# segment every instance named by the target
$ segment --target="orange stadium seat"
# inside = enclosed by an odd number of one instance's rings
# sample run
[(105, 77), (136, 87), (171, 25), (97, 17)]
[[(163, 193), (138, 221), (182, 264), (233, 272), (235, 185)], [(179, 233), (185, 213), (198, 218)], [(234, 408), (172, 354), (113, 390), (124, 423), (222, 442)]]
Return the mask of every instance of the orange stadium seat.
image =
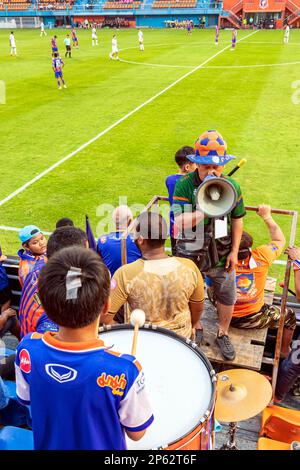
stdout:
[(262, 437), (258, 439), (258, 445), (257, 449), (260, 450), (291, 450), (291, 445), (287, 443), (274, 440)]
[(274, 405), (266, 408), (263, 412), (262, 419), (262, 423), (260, 436), (263, 437), (274, 440), (289, 444), (293, 441), (300, 441), (300, 411), (285, 408)]

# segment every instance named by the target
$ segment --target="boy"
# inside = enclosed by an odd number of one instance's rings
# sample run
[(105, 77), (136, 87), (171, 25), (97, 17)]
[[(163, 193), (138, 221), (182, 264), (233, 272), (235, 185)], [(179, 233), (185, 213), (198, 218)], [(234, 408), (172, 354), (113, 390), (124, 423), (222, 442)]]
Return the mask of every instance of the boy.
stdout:
[(40, 262), (45, 263), (47, 259), (46, 253), (47, 247), (47, 241), (41, 230), (37, 226), (33, 225), (25, 226), (25, 227), (19, 231), (19, 239), (21, 240), (23, 248), (18, 251), (18, 255), (20, 259), (19, 264), (19, 280), (22, 288), (23, 288), (27, 275), (31, 273), (35, 267), (36, 263)]
[(94, 45), (98, 46), (98, 41), (97, 32), (95, 26), (93, 26), (92, 31), (92, 46), (96, 46)]
[(23, 249), (18, 252), (20, 258), (19, 269), (19, 278), (22, 288), (22, 293), (20, 303), (19, 316), (21, 331), (21, 338), (29, 332), (35, 330), (36, 321), (43, 312), (43, 310), (36, 295), (37, 280), (41, 269), (47, 261), (46, 253), (47, 247), (47, 241), (43, 234), (37, 226), (25, 226), (19, 233), (19, 237), (22, 242)]
[(78, 39), (76, 33), (76, 29), (74, 28), (72, 28), (72, 39), (73, 47), (76, 47), (78, 50)]
[(153, 417), (145, 390), (145, 379), (140, 365), (132, 355), (113, 352), (98, 337), (99, 318), (101, 314), (106, 314), (109, 306), (110, 280), (109, 272), (96, 253), (79, 247), (70, 247), (59, 251), (49, 261), (40, 274), (38, 285), (40, 299), (49, 318), (60, 326), (58, 334), (47, 332), (43, 335), (34, 333), (24, 338), (17, 349), (16, 362), (16, 373), (17, 395), (22, 404), (31, 405), (35, 449), (72, 450), (126, 450), (125, 433), (133, 440), (141, 439), (152, 422)]
[(143, 33), (140, 29), (138, 32), (138, 36), (139, 46), (140, 51), (144, 51), (144, 42)]
[[(187, 155), (195, 155), (195, 151), (193, 147), (188, 146), (184, 146), (177, 151), (175, 155), (175, 161), (179, 168), (179, 173), (171, 175), (166, 178), (165, 183), (168, 190), (169, 199), (170, 207), (172, 207), (173, 201), (173, 196), (175, 187), (177, 180), (181, 178), (185, 174), (192, 172), (196, 170), (196, 164), (190, 161), (187, 157)], [(174, 231), (174, 215), (173, 211), (170, 211), (170, 228), (171, 246), (173, 251), (176, 243), (176, 239)]]
[(120, 60), (119, 59), (118, 52), (118, 47), (117, 38), (115, 34), (114, 33), (112, 40), (112, 51), (109, 55), (110, 59)]
[(71, 58), (71, 40), (69, 36), (69, 34), (67, 34), (65, 40), (64, 38), (64, 42), (66, 47), (65, 57), (67, 57), (69, 54), (69, 58)]
[(58, 53), (54, 53), (54, 56), (52, 62), (52, 66), (58, 86), (58, 89), (62, 89), (60, 82), (60, 80), (64, 88), (67, 88), (63, 77), (62, 68), (64, 66), (64, 62), (62, 60), (58, 55)]
[(9, 37), (11, 52), (11, 56), (17, 56), (17, 52), (15, 39), (13, 31), (11, 31), (11, 33)]

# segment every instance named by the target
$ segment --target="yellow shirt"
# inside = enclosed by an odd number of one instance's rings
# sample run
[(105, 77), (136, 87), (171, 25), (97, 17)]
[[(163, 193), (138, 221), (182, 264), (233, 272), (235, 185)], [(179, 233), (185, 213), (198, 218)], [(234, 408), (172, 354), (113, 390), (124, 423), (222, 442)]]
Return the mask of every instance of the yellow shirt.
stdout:
[(115, 314), (125, 302), (128, 302), (131, 310), (139, 308), (145, 311), (147, 323), (152, 323), (171, 330), (190, 339), (192, 332), (191, 313), (189, 307), (189, 302), (204, 302), (204, 287), (202, 275), (192, 260), (184, 258), (170, 257), (156, 260), (148, 260), (140, 259), (132, 263), (123, 266), (116, 271), (112, 279), (111, 302), (110, 313)]

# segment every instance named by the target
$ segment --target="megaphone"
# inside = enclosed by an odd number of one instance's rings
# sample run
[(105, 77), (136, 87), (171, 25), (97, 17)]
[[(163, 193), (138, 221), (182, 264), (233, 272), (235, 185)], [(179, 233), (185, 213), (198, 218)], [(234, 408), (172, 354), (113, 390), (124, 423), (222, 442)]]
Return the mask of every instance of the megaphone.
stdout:
[(210, 218), (219, 218), (224, 216), (230, 212), (236, 204), (237, 198), (237, 193), (233, 184), (223, 177), (219, 177), (208, 175), (198, 189), (196, 195), (196, 201), (201, 211)]

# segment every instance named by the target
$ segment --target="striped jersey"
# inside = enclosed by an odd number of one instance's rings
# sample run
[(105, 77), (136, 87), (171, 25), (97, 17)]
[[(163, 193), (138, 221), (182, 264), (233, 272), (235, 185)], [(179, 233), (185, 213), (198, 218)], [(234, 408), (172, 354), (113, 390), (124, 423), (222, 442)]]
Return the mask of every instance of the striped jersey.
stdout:
[[(19, 319), (21, 331), (21, 338), (30, 332), (36, 331), (37, 321), (44, 312), (44, 310), (40, 302), (37, 290), (39, 273), (47, 260), (46, 256), (43, 255), (39, 257), (35, 257), (33, 264), (31, 259), (28, 265), (24, 264), (23, 268), (28, 266), (28, 271), (26, 276), (22, 283), (22, 291), (19, 312)], [(24, 278), (25, 272), (22, 268), (22, 274)]]

